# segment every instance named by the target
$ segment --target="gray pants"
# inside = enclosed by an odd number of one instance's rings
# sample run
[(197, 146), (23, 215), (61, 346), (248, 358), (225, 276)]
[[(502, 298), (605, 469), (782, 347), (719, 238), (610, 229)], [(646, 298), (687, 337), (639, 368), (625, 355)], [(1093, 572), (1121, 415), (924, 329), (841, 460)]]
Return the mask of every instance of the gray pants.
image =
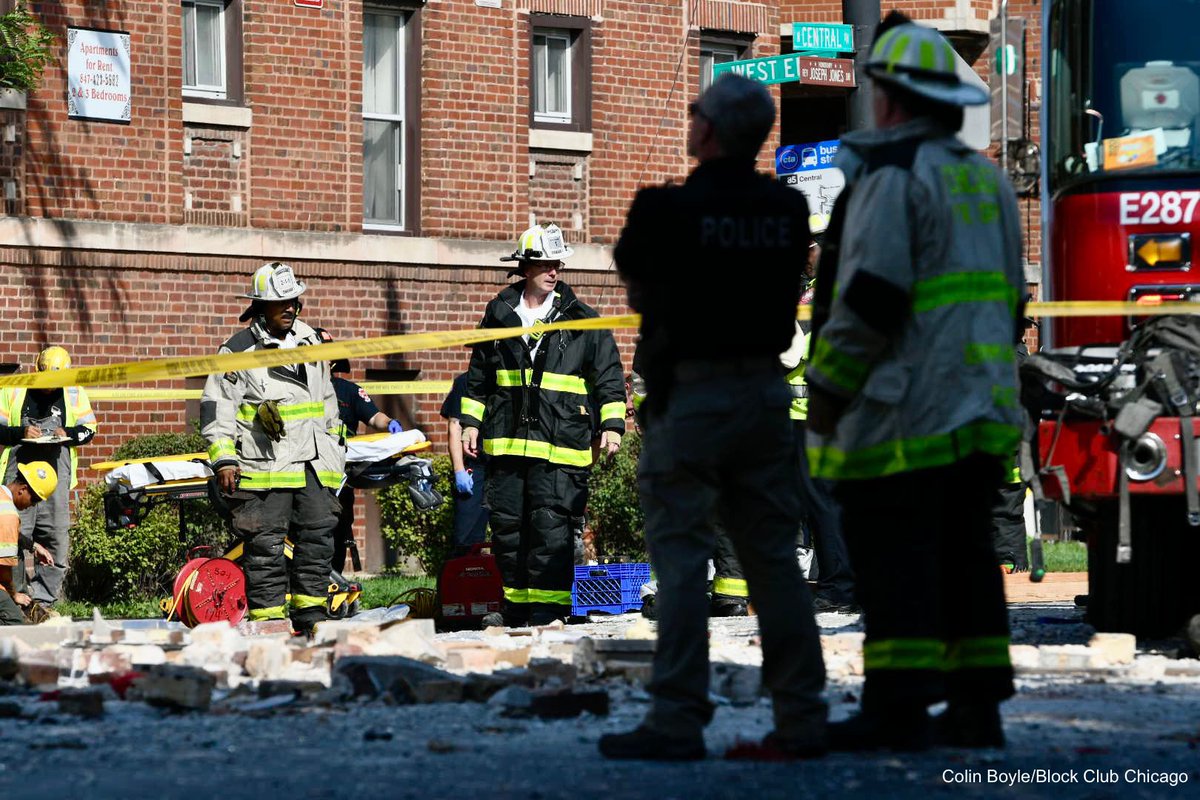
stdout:
[[(37, 563), (30, 549), (22, 547), (14, 573), (14, 587), (45, 606), (61, 600), (63, 584), (69, 563), (70, 549), (69, 533), (70, 523), (70, 450), (63, 447), (55, 468), (62, 481), (50, 498), (20, 512), (20, 536), (22, 542), (32, 541), (47, 548), (53, 557), (53, 563), (48, 565)], [(31, 561), (34, 565), (33, 579), (26, 579), (26, 567)], [(9, 482), (16, 477), (16, 460), (11, 459), (9, 471), (15, 477), (8, 477)]]
[(790, 391), (780, 374), (767, 370), (676, 383), (665, 406), (648, 420), (639, 467), (639, 487), (646, 518), (647, 544), (658, 580), (659, 637), (650, 687), (654, 702), (645, 724), (652, 729), (679, 736), (694, 735), (711, 719), (713, 709), (709, 699), (707, 564), (715, 545), (714, 513), (724, 522), (747, 580), (750, 600), (757, 611), (763, 646), (763, 683), (773, 697), (776, 730), (782, 735), (811, 733), (813, 725), (823, 725), (827, 709), (821, 696), (825, 673), (812, 602), (795, 557), (796, 534), (801, 522), (800, 486), (788, 413)]
[(0, 626), (17, 625), (22, 625), (27, 623), (23, 613), (20, 608), (4, 588), (0, 588)]

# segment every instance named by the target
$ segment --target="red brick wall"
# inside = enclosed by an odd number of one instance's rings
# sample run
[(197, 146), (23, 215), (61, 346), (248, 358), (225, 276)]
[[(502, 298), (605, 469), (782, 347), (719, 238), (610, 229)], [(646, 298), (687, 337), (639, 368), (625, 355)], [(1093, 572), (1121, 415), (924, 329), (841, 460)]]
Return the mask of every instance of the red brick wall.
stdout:
[[(169, 5), (175, 15), (163, 15), (163, 5), (148, 3), (84, 3), (79, 1), (35, 3), (34, 10), (59, 39), (60, 56), (47, 67), (40, 90), (29, 95), (25, 155), (25, 213), (36, 216), (174, 223), (181, 221), (179, 124), (181, 119), (180, 77), (181, 41), (178, 5)], [(132, 119), (129, 125), (67, 120), (65, 58), (66, 28), (70, 26), (129, 31), (132, 45)]]

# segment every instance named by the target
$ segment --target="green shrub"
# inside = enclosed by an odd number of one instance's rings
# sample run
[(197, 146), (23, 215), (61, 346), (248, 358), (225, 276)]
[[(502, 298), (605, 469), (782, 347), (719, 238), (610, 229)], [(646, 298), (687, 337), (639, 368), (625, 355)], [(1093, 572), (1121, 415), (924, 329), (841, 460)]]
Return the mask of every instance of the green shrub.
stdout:
[(432, 468), (435, 474), (435, 488), (446, 501), (438, 508), (421, 512), (412, 503), (405, 483), (398, 484), (376, 493), (376, 500), (380, 510), (381, 533), (385, 541), (395, 549), (399, 555), (416, 557), (427, 575), (437, 576), (450, 551), (453, 533), (453, 470), (448, 456), (438, 454), (432, 458)]
[(612, 556), (626, 556), (639, 560), (647, 560), (644, 536), (645, 523), (637, 488), (637, 467), (641, 443), (640, 436), (631, 430), (622, 440), (622, 446), (609, 462), (602, 460), (592, 470), (589, 481), (588, 521), (593, 531), (598, 554)]
[[(76, 509), (75, 522), (71, 529), (71, 560), (66, 585), (67, 596), (72, 600), (99, 603), (145, 599), (168, 592), (177, 571), (183, 564), (187, 549), (200, 545), (212, 545), (220, 549), (228, 543), (229, 537), (226, 525), (212, 510), (207, 500), (188, 501), (185, 513), (185, 532), (180, 538), (179, 505), (171, 502), (159, 504), (137, 528), (109, 532), (105, 526), (103, 500), (105, 486), (101, 483), (86, 488)], [(125, 443), (113, 453), (112, 460), (135, 459), (199, 452), (207, 449), (204, 440), (196, 433), (186, 434), (158, 434), (138, 437)]]

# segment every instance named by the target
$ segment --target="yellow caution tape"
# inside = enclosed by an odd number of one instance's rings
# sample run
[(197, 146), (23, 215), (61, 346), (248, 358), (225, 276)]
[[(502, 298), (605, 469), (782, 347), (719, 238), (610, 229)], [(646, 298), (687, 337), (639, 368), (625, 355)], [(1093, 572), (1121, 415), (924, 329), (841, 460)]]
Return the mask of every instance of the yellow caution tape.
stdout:
[[(41, 372), (21, 373), (0, 377), (0, 387), (55, 388), (70, 386), (118, 385), (148, 381), (181, 378), (343, 358), (358, 358), (465, 345), (514, 337), (528, 333), (531, 329), (513, 327), (423, 333), (354, 340), (304, 347), (283, 349), (277, 348), (193, 358), (174, 358)], [(539, 326), (541, 331), (562, 330), (594, 330), (637, 327), (640, 319), (638, 315), (571, 320)]]
[[(169, 400), (199, 400), (203, 394), (201, 389), (125, 389), (101, 388), (92, 390), (88, 394), (90, 401), (146, 401)], [(452, 387), (452, 381), (442, 380), (427, 380), (425, 381), (385, 381), (365, 382), (358, 385), (369, 393), (382, 396), (418, 394), (447, 394)]]
[[(342, 358), (357, 358), (467, 345), (519, 336), (530, 332), (531, 328), (511, 327), (435, 332), (343, 341), (299, 348), (260, 350), (195, 358), (174, 358), (0, 376), (0, 387), (55, 388), (70, 386), (101, 386), (180, 378)], [(1179, 314), (1200, 314), (1200, 303), (1187, 302), (1154, 304), (1118, 301), (1031, 302), (1025, 309), (1029, 316), (1037, 318), (1099, 316), (1153, 316)], [(566, 321), (538, 326), (540, 331), (636, 328), (641, 324), (639, 314)], [(797, 320), (811, 319), (812, 309), (808, 305), (798, 307)], [(187, 390), (144, 390), (148, 392), (170, 392)], [(421, 392), (442, 391), (422, 387)], [(190, 394), (183, 398), (173, 396), (169, 399), (192, 399)], [(440, 382), (448, 390), (450, 382)], [(427, 382), (394, 382), (420, 384)]]
[(1026, 308), (1027, 316), (1040, 318), (1063, 317), (1145, 316), (1154, 316), (1200, 314), (1200, 302), (1168, 302), (1151, 304), (1128, 301), (1048, 301), (1029, 303)]

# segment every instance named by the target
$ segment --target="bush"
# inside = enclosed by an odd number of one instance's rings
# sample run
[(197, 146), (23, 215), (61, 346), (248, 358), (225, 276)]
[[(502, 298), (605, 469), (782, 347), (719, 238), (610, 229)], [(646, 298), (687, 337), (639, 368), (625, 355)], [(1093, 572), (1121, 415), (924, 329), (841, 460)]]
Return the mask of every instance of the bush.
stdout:
[(612, 556), (627, 556), (636, 560), (647, 560), (644, 533), (645, 523), (637, 488), (637, 466), (641, 445), (640, 436), (631, 430), (622, 440), (622, 447), (607, 464), (603, 459), (593, 468), (589, 480), (588, 520), (593, 533), (598, 554)]
[[(169, 502), (156, 506), (137, 528), (110, 532), (105, 527), (103, 500), (104, 484), (97, 484), (86, 488), (76, 509), (76, 518), (71, 530), (71, 556), (65, 591), (71, 600), (99, 603), (144, 599), (169, 592), (174, 576), (182, 565), (188, 548), (206, 544), (222, 549), (229, 541), (228, 529), (211, 508), (207, 500), (188, 501), (185, 516), (185, 530), (181, 541), (178, 504)], [(204, 451), (207, 445), (197, 433), (185, 434), (160, 434), (138, 437), (125, 443), (113, 453), (112, 460), (147, 458)]]
[(453, 534), (453, 472), (449, 457), (445, 455), (436, 455), (431, 459), (435, 480), (434, 486), (446, 501), (438, 508), (421, 512), (413, 504), (409, 496), (406, 483), (397, 484), (375, 494), (380, 511), (381, 533), (385, 541), (395, 549), (399, 555), (416, 557), (427, 575), (437, 576), (450, 551)]

